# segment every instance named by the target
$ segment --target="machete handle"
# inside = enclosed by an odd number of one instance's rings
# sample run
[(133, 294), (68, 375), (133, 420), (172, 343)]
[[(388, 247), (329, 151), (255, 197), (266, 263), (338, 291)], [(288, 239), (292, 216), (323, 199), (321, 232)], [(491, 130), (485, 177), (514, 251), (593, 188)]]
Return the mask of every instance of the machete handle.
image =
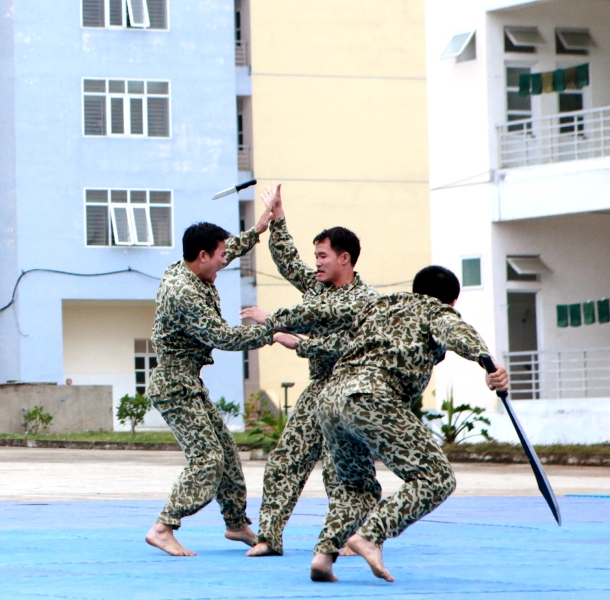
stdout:
[[(481, 361), (487, 373), (491, 374), (497, 371), (497, 369), (492, 359), (489, 355), (481, 355)], [(507, 392), (496, 391), (497, 396), (502, 399), (507, 398)]]
[(252, 180), (247, 181), (235, 186), (236, 191), (240, 191), (258, 183), (256, 179), (252, 179)]

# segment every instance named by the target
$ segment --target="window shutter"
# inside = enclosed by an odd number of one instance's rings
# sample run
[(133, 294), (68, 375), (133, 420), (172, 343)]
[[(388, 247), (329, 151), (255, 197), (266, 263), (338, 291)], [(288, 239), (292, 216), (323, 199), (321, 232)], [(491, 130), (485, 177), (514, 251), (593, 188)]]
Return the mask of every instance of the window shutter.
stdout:
[[(154, 244), (156, 246), (172, 246), (171, 214), (171, 207), (164, 207), (150, 206), (150, 214)], [(151, 193), (151, 202), (152, 200), (152, 191)]]
[(131, 98), (130, 100), (131, 134), (144, 134), (143, 108), (143, 99), (139, 98)]
[(123, 10), (124, 0), (108, 0), (109, 4), (109, 20), (111, 26), (117, 26), (121, 27), (124, 25), (123, 20)]
[(150, 21), (150, 29), (167, 29), (167, 0), (147, 0), (148, 10)]
[(124, 134), (124, 121), (123, 98), (111, 98), (111, 133), (116, 134)]
[(145, 0), (127, 0), (127, 4), (129, 19), (129, 26), (141, 28), (149, 26), (148, 8)]
[(148, 121), (148, 136), (153, 137), (169, 137), (169, 99), (165, 98), (147, 97)]
[(108, 206), (98, 206), (94, 205), (86, 207), (86, 237), (88, 246), (109, 246), (109, 233), (108, 210)]
[(82, 6), (83, 24), (84, 27), (105, 27), (104, 0), (83, 0)]
[(132, 236), (130, 223), (127, 206), (111, 206), (112, 226), (115, 245), (133, 245)]
[(144, 207), (132, 207), (134, 228), (135, 230), (135, 243), (138, 245), (150, 245), (152, 242), (150, 232), (150, 217), (148, 211), (148, 207), (142, 206)]
[(91, 96), (85, 95), (84, 102), (85, 135), (106, 135), (106, 96)]

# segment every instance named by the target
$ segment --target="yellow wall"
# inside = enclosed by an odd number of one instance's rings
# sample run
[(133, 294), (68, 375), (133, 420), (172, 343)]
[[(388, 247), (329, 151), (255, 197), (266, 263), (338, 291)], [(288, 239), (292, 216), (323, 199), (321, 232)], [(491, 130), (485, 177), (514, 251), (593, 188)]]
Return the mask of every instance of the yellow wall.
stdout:
[[(362, 240), (362, 254), (357, 267), (363, 278), (381, 291), (411, 290), (411, 283), (382, 287), (411, 280), (415, 272), (430, 261), (424, 25), (424, 0), (358, 0), (312, 0), (308, 2), (253, 0), (250, 7), (251, 24), (253, 139), (254, 172), (261, 186), (273, 180), (282, 182), (287, 222), (303, 258), (313, 264), (312, 238), (323, 229), (340, 224), (354, 230)], [(307, 383), (307, 363), (279, 346), (260, 350), (260, 387), (276, 400), (283, 397), (281, 381), (297, 382), (289, 394), (291, 406)], [(268, 252), (262, 247), (257, 254), (258, 305), (269, 310), (297, 303), (301, 296), (289, 285), (259, 273), (278, 275)], [(263, 209), (258, 199), (257, 214)]]

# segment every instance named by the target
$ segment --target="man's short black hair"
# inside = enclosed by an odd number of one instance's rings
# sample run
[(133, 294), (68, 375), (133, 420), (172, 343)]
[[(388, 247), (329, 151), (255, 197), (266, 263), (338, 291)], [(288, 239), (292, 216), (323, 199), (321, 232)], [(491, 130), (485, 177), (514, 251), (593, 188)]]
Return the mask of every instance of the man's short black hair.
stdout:
[(450, 304), (459, 297), (460, 289), (460, 284), (458, 279), (452, 271), (441, 266), (433, 265), (420, 270), (415, 277), (413, 283), (413, 292), (418, 294), (427, 295), (436, 298), (445, 304)]
[(182, 241), (183, 247), (183, 256), (186, 261), (190, 262), (194, 261), (202, 250), (206, 251), (212, 257), (220, 242), (230, 238), (231, 234), (217, 225), (205, 222), (201, 222), (190, 226), (185, 230)]
[(314, 238), (313, 243), (315, 244), (320, 243), (328, 239), (332, 249), (339, 255), (344, 252), (349, 252), (351, 265), (355, 265), (359, 257), (361, 249), (359, 239), (353, 231), (343, 227), (334, 227), (329, 229), (325, 229)]

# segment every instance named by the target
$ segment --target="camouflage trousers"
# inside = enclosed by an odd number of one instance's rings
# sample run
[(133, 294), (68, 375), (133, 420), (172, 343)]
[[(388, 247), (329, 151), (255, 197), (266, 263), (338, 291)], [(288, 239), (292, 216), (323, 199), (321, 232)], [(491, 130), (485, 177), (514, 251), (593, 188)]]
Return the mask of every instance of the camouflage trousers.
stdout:
[(172, 488), (169, 498), (158, 518), (158, 522), (179, 529), (182, 518), (194, 514), (216, 499), (219, 505), (228, 530), (239, 530), (251, 522), (246, 515), (246, 485), (236, 445), (216, 406), (210, 400), (208, 391), (196, 374), (158, 367), (154, 370), (148, 390), (149, 397), (174, 434), (186, 457), (187, 464)]
[[(330, 502), (324, 525), (325, 536), (319, 539), (315, 552), (335, 555), (351, 535), (356, 533), (380, 547), (387, 538), (399, 536), (406, 528), (441, 504), (455, 490), (455, 479), (449, 462), (430, 432), (413, 413), (406, 402), (388, 388), (380, 387), (369, 393), (341, 394), (342, 383), (340, 379), (329, 384), (319, 399), (318, 415), (326, 443), (334, 461), (339, 488)], [(375, 504), (373, 491), (379, 486), (375, 476), (375, 459), (379, 459), (404, 482), (396, 493)]]
[[(327, 495), (331, 498), (335, 497), (337, 489), (337, 481), (332, 461), (324, 448), (323, 436), (316, 414), (318, 397), (328, 380), (313, 380), (299, 397), (292, 414), (275, 449), (270, 454), (264, 471), (263, 499), (260, 511), (260, 520), (257, 542), (265, 542), (279, 554), (283, 554), (283, 543), (282, 534), (306, 482), (319, 459), (323, 460), (323, 479)], [(320, 535), (325, 536), (325, 531)]]

